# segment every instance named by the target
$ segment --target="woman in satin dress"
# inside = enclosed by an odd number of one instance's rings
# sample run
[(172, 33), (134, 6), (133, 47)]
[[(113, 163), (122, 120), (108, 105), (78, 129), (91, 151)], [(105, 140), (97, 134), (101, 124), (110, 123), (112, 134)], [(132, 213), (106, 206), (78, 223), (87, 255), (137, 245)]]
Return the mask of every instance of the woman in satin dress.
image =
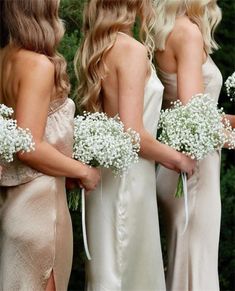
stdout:
[(8, 1), (1, 1), (5, 27), (5, 43), (1, 42), (0, 59), (0, 95), (1, 103), (13, 108), (18, 125), (23, 128), (30, 128), (35, 144), (35, 151), (18, 155), (12, 163), (3, 166), (0, 186), (0, 291), (51, 290), (66, 291), (71, 270), (72, 258), (72, 226), (67, 204), (65, 188), (65, 177), (73, 178), (88, 191), (94, 189), (98, 182), (100, 176), (98, 171), (72, 159), (73, 129), (73, 122), (75, 106), (72, 100), (68, 98), (69, 88), (65, 60), (55, 51), (64, 33), (63, 26), (58, 16), (59, 0), (26, 0)]
[[(168, 259), (166, 284), (167, 290), (176, 291), (214, 291), (219, 290), (218, 268), (218, 252), (221, 214), (220, 191), (220, 150), (209, 155), (203, 160), (198, 162), (193, 176), (188, 181), (188, 197), (189, 221), (187, 229), (183, 235), (185, 219), (184, 199), (173, 197), (176, 189), (178, 174), (160, 165), (157, 170), (157, 192), (159, 204), (164, 216), (163, 226), (166, 230)], [(201, 93), (209, 93), (217, 103), (222, 85), (222, 75), (210, 56), (213, 51), (218, 47), (212, 35), (221, 18), (221, 12), (215, 0), (204, 1), (182, 0), (177, 1), (165, 0), (156, 0), (156, 20), (155, 29), (156, 57), (158, 75), (165, 88), (163, 98), (163, 109), (171, 107), (171, 102), (180, 99), (183, 104), (187, 103), (194, 94)], [(228, 116), (232, 122), (235, 116)]]
[[(132, 128), (140, 134), (141, 146), (139, 163), (132, 165), (128, 173), (120, 177), (114, 177), (110, 170), (102, 170), (102, 182), (95, 192), (87, 197), (87, 221), (88, 241), (91, 257), (86, 266), (86, 290), (99, 291), (103, 290), (116, 291), (138, 290), (145, 291), (165, 290), (165, 284), (160, 244), (155, 182), (155, 161), (175, 170), (184, 169), (191, 175), (195, 164), (191, 159), (160, 143), (155, 138), (162, 99), (163, 87), (151, 65), (151, 59), (153, 48), (151, 32), (155, 17), (151, 0), (140, 1), (136, 0), (89, 0), (84, 13), (84, 39), (76, 57), (79, 82), (78, 96), (80, 104), (86, 111), (104, 111), (110, 116), (119, 115), (126, 128)], [(140, 37), (142, 43), (134, 39), (132, 31), (137, 16), (140, 20)]]

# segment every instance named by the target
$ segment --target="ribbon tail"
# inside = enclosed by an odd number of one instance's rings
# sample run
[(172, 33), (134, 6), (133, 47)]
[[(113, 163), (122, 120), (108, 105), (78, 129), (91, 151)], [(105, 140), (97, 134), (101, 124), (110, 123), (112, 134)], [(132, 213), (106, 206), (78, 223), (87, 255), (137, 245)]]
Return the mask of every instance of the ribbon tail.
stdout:
[(101, 205), (102, 207), (103, 197), (103, 186), (102, 175), (102, 171), (100, 168), (100, 178), (101, 176), (100, 183), (100, 191)]
[(184, 234), (187, 228), (189, 220), (188, 202), (188, 198), (187, 183), (187, 178), (186, 173), (182, 172), (181, 175), (183, 183), (183, 187), (184, 199), (185, 217), (185, 223), (183, 231), (182, 235), (183, 234)]
[(82, 199), (82, 225), (83, 239), (84, 247), (86, 255), (88, 260), (91, 260), (91, 256), (89, 250), (87, 238), (86, 228), (85, 213), (85, 189), (82, 189), (82, 195), (81, 193)]

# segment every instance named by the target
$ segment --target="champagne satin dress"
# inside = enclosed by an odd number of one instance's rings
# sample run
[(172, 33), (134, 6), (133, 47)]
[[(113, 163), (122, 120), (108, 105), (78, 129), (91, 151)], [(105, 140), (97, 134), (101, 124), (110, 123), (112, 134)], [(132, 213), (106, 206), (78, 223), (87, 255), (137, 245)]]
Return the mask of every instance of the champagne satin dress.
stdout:
[[(15, 159), (15, 161), (4, 168), (0, 182), (0, 291), (41, 291), (45, 290), (47, 281), (52, 271), (53, 271), (54, 278), (57, 291), (66, 291), (71, 270), (72, 260), (72, 228), (70, 216), (67, 204), (65, 188), (65, 177), (57, 177), (47, 176), (21, 163), (19, 160)], [(67, 98), (61, 98), (51, 103), (45, 133), (45, 140), (65, 155), (71, 156), (72, 152), (73, 136), (73, 121), (75, 106), (72, 100)]]
[[(203, 161), (198, 162), (194, 174), (188, 181), (188, 193), (189, 223), (186, 231), (182, 236), (185, 220), (185, 215), (184, 202), (183, 198), (174, 198), (178, 178), (178, 174), (161, 166), (157, 168), (157, 192), (159, 204), (164, 216), (163, 226), (166, 230), (167, 238), (168, 264), (167, 269), (167, 290), (176, 291), (219, 291), (218, 268), (218, 252), (221, 214), (220, 189), (220, 152), (216, 152), (206, 157)], [(210, 56), (202, 67), (203, 72), (205, 93), (210, 93), (217, 103), (222, 85), (222, 75)], [(171, 101), (177, 100), (177, 75), (166, 73), (158, 69), (159, 76), (165, 87), (163, 102), (163, 108), (169, 108)]]
[[(86, 290), (93, 291), (165, 291), (165, 285), (159, 231), (158, 214), (156, 196), (155, 162), (140, 158), (139, 163), (133, 165), (127, 174), (122, 177), (114, 177), (109, 169), (102, 170), (102, 180), (100, 186), (94, 191), (87, 196), (87, 220), (88, 242), (92, 259), (86, 263), (86, 280), (87, 278)], [(145, 127), (152, 136), (156, 136), (158, 120), (162, 101), (163, 87), (156, 75), (153, 69), (151, 75), (146, 85), (144, 99), (144, 114), (143, 118)]]

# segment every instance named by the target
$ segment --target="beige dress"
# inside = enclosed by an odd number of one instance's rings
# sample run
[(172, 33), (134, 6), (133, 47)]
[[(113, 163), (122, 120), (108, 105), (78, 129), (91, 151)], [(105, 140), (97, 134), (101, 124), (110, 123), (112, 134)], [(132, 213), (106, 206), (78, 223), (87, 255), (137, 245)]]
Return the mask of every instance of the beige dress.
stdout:
[[(53, 270), (54, 278), (57, 291), (66, 291), (68, 283), (72, 264), (72, 226), (66, 198), (64, 177), (57, 177), (47, 176), (28, 167), (16, 159), (15, 161), (4, 168), (0, 185), (0, 287), (0, 291), (41, 291), (45, 289), (48, 278)], [(67, 156), (71, 156), (72, 152), (73, 132), (73, 120), (75, 108), (73, 101), (67, 98), (65, 99), (59, 99), (51, 103), (45, 133), (45, 140)]]
[[(139, 163), (132, 166), (128, 173), (121, 178), (113, 176), (110, 170), (102, 170), (102, 181), (99, 187), (87, 197), (87, 220), (88, 242), (92, 259), (86, 264), (86, 273), (87, 283), (86, 290), (93, 291), (161, 291), (165, 290), (165, 283), (160, 242), (156, 193), (155, 162), (140, 158)], [(156, 137), (157, 125), (162, 101), (163, 87), (156, 75), (153, 69), (152, 74), (146, 85), (144, 100), (144, 114), (143, 118), (145, 127), (152, 136)]]
[[(178, 291), (219, 291), (218, 268), (218, 251), (220, 227), (221, 210), (220, 193), (220, 152), (215, 152), (207, 157), (203, 160), (197, 163), (195, 172), (188, 182), (189, 223), (186, 231), (182, 236), (185, 220), (185, 215), (184, 202), (183, 198), (174, 198), (178, 176), (178, 174), (161, 166), (158, 167), (157, 174), (157, 191), (159, 204), (164, 216), (164, 220), (163, 227), (166, 228), (167, 238), (168, 263), (167, 270), (167, 290)], [(209, 56), (203, 67), (203, 72), (205, 92), (208, 93), (217, 101), (220, 93), (222, 82), (222, 77), (220, 72)], [(173, 74), (169, 74), (159, 70), (159, 76), (165, 86), (163, 107), (166, 108), (170, 107), (170, 102), (177, 99), (177, 75)]]

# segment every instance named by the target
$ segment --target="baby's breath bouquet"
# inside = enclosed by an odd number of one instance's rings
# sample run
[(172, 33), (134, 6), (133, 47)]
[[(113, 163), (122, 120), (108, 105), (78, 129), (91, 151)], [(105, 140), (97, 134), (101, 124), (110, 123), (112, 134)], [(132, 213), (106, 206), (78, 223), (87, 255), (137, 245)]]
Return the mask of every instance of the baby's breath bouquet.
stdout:
[(86, 164), (96, 167), (98, 166), (106, 168), (110, 168), (115, 175), (120, 174), (127, 171), (131, 164), (138, 162), (138, 153), (140, 149), (140, 140), (139, 135), (131, 129), (125, 131), (124, 126), (119, 117), (110, 118), (104, 113), (89, 113), (85, 112), (83, 116), (77, 116), (75, 119), (74, 144), (73, 157), (78, 160)]
[[(140, 149), (140, 138), (138, 133), (131, 129), (125, 131), (124, 124), (121, 122), (119, 117), (110, 118), (104, 113), (98, 113), (100, 112), (92, 113), (84, 112), (84, 116), (78, 116), (75, 118), (74, 129), (74, 142), (73, 155), (74, 159), (78, 160), (86, 164), (96, 167), (110, 168), (114, 175), (114, 176), (121, 175), (126, 172), (127, 172), (132, 163), (137, 163), (139, 158), (138, 153)], [(84, 189), (82, 192), (82, 215), (83, 237), (86, 254), (88, 259), (91, 259), (87, 243), (85, 223), (85, 200)], [(79, 196), (72, 192), (69, 198), (69, 206), (75, 211), (78, 207)]]
[[(218, 109), (214, 100), (207, 94), (197, 94), (191, 98), (191, 99), (185, 106), (178, 100), (174, 102), (172, 108), (162, 111), (158, 127), (160, 132), (158, 139), (162, 142), (185, 154), (193, 159), (200, 160), (204, 159), (209, 154), (220, 149), (224, 144), (228, 144), (229, 148), (234, 148), (235, 144), (235, 132), (231, 127), (229, 123), (226, 119), (222, 109)], [(183, 180), (179, 177), (176, 193), (175, 197), (181, 197), (183, 194)]]
[(230, 76), (228, 77), (225, 83), (227, 94), (231, 101), (235, 101), (235, 72)]
[(0, 164), (13, 162), (14, 154), (21, 151), (24, 152), (29, 152), (34, 150), (34, 144), (31, 133), (30, 133), (29, 129), (23, 129), (17, 126), (17, 121), (10, 118), (13, 113), (13, 109), (8, 107), (3, 104), (0, 104)]
[[(110, 168), (115, 175), (121, 175), (128, 170), (132, 163), (138, 163), (138, 153), (140, 149), (140, 141), (139, 134), (131, 129), (125, 131), (124, 126), (119, 117), (109, 118), (105, 113), (99, 112), (94, 113), (84, 112), (84, 115), (77, 116), (74, 121), (74, 135), (73, 158), (91, 166), (96, 167)], [(78, 205), (78, 199), (77, 195), (71, 195), (74, 197), (69, 197), (69, 202), (70, 208), (76, 210)]]

